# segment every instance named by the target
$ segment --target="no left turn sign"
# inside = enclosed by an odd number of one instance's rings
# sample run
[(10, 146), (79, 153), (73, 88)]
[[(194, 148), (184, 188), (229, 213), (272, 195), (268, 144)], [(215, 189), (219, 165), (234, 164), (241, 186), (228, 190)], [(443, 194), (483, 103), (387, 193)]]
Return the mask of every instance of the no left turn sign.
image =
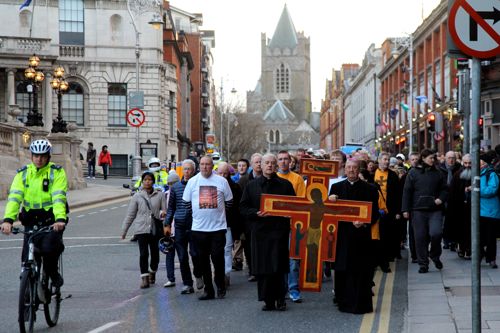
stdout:
[(500, 24), (496, 23), (500, 21), (500, 0), (456, 0), (450, 9), (448, 20), (448, 24), (451, 37), (461, 51), (470, 56), (478, 58), (490, 58), (500, 55)]
[(127, 123), (131, 126), (135, 127), (139, 127), (144, 124), (145, 120), (145, 116), (144, 112), (140, 109), (138, 108), (134, 108), (130, 110), (129, 110), (126, 117)]

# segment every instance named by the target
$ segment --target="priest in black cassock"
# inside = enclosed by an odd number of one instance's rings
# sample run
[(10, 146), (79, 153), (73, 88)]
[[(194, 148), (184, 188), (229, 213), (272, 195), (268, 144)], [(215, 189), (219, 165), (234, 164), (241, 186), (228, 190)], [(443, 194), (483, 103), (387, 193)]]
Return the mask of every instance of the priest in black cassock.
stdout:
[[(375, 258), (373, 256), (374, 252), (372, 248), (371, 233), (371, 225), (359, 222), (339, 222), (338, 227), (336, 255), (334, 288), (336, 301), (340, 311), (357, 314), (373, 312), (372, 295), (371, 291)], [(331, 186), (328, 200), (334, 201), (338, 199), (364, 201), (372, 202), (372, 225), (376, 222), (379, 216), (378, 203), (378, 193), (375, 187), (359, 178), (359, 161), (352, 159), (347, 161), (345, 168), (346, 179)]]
[(251, 224), (251, 268), (252, 274), (256, 275), (258, 284), (258, 300), (266, 302), (261, 310), (268, 311), (277, 309), (282, 311), (286, 310), (285, 298), (287, 290), (286, 275), (289, 271), (289, 242), (290, 222), (289, 218), (270, 216), (260, 210), (261, 193), (270, 194), (295, 196), (295, 192), (290, 182), (277, 176), (275, 172), (277, 163), (276, 157), (271, 154), (267, 154), (262, 157), (262, 176), (250, 181), (244, 190), (240, 204), (240, 213), (245, 216)]

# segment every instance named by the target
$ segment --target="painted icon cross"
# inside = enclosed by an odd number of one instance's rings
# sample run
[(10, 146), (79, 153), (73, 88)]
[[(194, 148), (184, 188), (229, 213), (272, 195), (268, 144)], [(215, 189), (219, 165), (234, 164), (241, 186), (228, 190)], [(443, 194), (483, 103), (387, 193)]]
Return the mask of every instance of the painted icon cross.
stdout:
[(267, 212), (273, 216), (285, 216), (291, 218), (290, 258), (301, 259), (299, 282), (300, 290), (313, 291), (321, 291), (322, 261), (335, 262), (335, 257), (338, 225), (339, 221), (346, 222), (358, 221), (367, 223), (371, 223), (371, 203), (358, 201), (339, 200), (335, 202), (327, 201), (327, 187), (329, 178), (337, 175), (337, 162), (321, 160), (305, 159), (301, 161), (301, 174), (307, 176), (306, 198), (287, 196), (263, 194), (261, 198), (261, 210)]

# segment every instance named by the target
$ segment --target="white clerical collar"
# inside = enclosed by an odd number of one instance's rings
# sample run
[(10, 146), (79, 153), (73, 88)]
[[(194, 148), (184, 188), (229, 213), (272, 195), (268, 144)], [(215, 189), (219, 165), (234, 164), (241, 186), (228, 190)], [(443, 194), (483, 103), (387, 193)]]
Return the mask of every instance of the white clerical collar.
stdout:
[(358, 181), (359, 181), (359, 177), (358, 179), (354, 181), (350, 181), (348, 178), (347, 180), (350, 184), (351, 185), (352, 185)]

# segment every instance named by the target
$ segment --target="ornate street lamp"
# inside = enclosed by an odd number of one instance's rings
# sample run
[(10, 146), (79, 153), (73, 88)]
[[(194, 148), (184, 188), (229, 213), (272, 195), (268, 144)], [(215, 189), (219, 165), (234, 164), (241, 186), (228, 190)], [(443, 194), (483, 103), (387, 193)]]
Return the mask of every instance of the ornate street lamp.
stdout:
[(63, 77), (65, 72), (63, 67), (59, 65), (54, 71), (54, 79), (52, 79), (50, 83), (52, 87), (56, 93), (58, 98), (58, 114), (57, 118), (53, 120), (53, 124), (51, 132), (54, 133), (68, 133), (67, 127), (67, 123), (63, 120), (61, 103), (62, 105), (62, 95), (68, 90), (69, 86), (67, 81)]
[[(28, 61), (29, 67), (25, 69), (25, 78), (29, 83), (27, 86), (27, 91), (29, 96), (28, 100), (29, 104), (29, 113), (28, 111), (26, 126), (43, 126), (43, 118), (42, 114), (38, 112), (38, 100), (37, 95), (38, 85), (44, 80), (44, 76), (43, 72), (36, 70), (40, 63), (40, 59), (34, 54)], [(31, 95), (33, 95), (33, 108), (31, 105)]]

